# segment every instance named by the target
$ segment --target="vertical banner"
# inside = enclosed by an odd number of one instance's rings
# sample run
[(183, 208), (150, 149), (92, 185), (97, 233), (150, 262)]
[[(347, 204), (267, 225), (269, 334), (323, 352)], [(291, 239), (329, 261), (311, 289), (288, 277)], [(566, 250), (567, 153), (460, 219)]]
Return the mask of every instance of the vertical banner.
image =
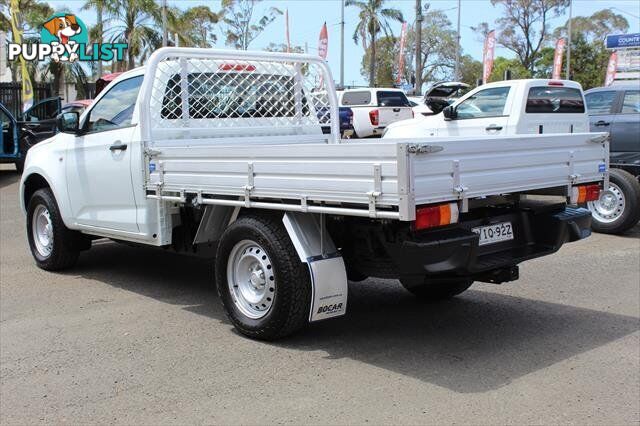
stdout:
[(555, 49), (552, 75), (552, 79), (561, 79), (562, 65), (563, 56), (565, 44), (565, 39), (561, 38), (557, 40)]
[(494, 60), (495, 46), (495, 30), (491, 30), (487, 35), (485, 39), (483, 51), (483, 74), (482, 83), (485, 84), (487, 83), (491, 74)]
[(289, 27), (289, 20), (288, 9), (286, 9), (285, 12), (285, 35), (286, 41), (287, 53), (291, 52), (290, 34)]
[(610, 56), (607, 68), (605, 81), (604, 86), (609, 86), (614, 82), (616, 75), (617, 63), (618, 59), (617, 54), (614, 50)]
[[(25, 111), (33, 105), (33, 90), (30, 78), (29, 77), (24, 57), (21, 54), (20, 59), (20, 65), (22, 80), (22, 110)], [(10, 7), (11, 22), (13, 37), (13, 43), (18, 44), (22, 44), (22, 33), (18, 23), (19, 7), (19, 0), (11, 0)]]
[(398, 66), (398, 71), (396, 83), (399, 85), (402, 83), (402, 79), (404, 74), (405, 56), (406, 33), (407, 31), (407, 23), (403, 22), (401, 31), (399, 51)]
[(328, 53), (328, 32), (326, 22), (325, 22), (321, 29), (319, 37), (318, 46), (318, 54), (322, 59), (326, 60)]

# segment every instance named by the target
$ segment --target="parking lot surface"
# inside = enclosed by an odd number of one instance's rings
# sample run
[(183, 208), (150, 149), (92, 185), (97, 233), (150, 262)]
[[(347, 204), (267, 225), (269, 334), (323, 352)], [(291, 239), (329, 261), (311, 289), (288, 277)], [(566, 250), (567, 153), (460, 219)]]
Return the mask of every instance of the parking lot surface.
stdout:
[(10, 165), (0, 166), (0, 424), (66, 423), (175, 424), (195, 423), (296, 424), (538, 423), (621, 424), (640, 423), (640, 225), (624, 236), (593, 235), (589, 240), (566, 245), (557, 254), (522, 264), (520, 280), (499, 286), (479, 283), (453, 301), (435, 304), (420, 304), (395, 281), (371, 279), (350, 285), (348, 313), (344, 318), (315, 324), (291, 338), (273, 343), (256, 342), (238, 335), (226, 319), (212, 285), (213, 270), (211, 261), (172, 254), (159, 249), (137, 248), (100, 240), (89, 252), (84, 252), (75, 268), (65, 273), (49, 273), (36, 268), (28, 251), (23, 218), (18, 205), (18, 176)]

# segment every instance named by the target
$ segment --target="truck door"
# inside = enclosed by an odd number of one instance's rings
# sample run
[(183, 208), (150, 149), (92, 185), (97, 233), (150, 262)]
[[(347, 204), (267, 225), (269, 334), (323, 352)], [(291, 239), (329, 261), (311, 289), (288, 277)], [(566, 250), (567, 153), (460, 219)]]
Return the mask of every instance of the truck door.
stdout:
[(617, 104), (617, 91), (613, 90), (600, 90), (586, 94), (585, 97), (590, 124), (590, 131), (595, 132), (611, 132), (611, 128), (615, 115), (615, 107)]
[(625, 90), (620, 112), (613, 117), (611, 128), (611, 152), (636, 152), (640, 151), (640, 90)]
[(131, 143), (137, 128), (132, 122), (132, 115), (143, 76), (137, 76), (119, 82), (93, 104), (85, 116), (82, 125), (82, 135), (76, 136), (67, 156), (66, 169), (69, 196), (74, 218), (80, 224), (104, 229), (137, 233), (136, 206), (134, 195), (131, 170)]
[(510, 87), (507, 86), (503, 87), (494, 87), (479, 91), (473, 95), (456, 105), (457, 118), (451, 120), (442, 122), (442, 128), (438, 129), (438, 136), (493, 135), (506, 134), (507, 130), (509, 109), (508, 102)]
[(33, 135), (34, 143), (46, 139), (55, 135), (56, 131), (56, 118), (61, 109), (61, 101), (58, 96), (53, 98), (48, 98), (38, 102), (22, 114), (18, 120), (20, 126)]

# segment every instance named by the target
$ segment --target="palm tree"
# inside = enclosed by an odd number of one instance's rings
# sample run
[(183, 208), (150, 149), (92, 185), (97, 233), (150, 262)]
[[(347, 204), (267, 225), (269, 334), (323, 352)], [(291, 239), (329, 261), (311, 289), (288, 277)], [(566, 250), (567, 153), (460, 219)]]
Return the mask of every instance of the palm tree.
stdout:
[(126, 69), (135, 69), (137, 57), (144, 58), (161, 45), (161, 37), (155, 24), (161, 20), (161, 14), (160, 7), (152, 0), (117, 0), (104, 3), (110, 23), (109, 27), (105, 32), (113, 43), (123, 42), (128, 44), (127, 54)]
[[(104, 34), (104, 14), (108, 9), (108, 5), (111, 3), (107, 0), (87, 0), (82, 7), (82, 10), (87, 10), (96, 9), (96, 25), (89, 30), (90, 39), (93, 41), (101, 44), (103, 42)], [(98, 77), (101, 77), (103, 73), (103, 66), (102, 61), (97, 61), (97, 73)]]
[(375, 87), (376, 63), (376, 42), (378, 34), (383, 31), (386, 36), (392, 35), (390, 23), (391, 20), (402, 22), (404, 21), (401, 11), (391, 8), (384, 8), (386, 0), (346, 0), (345, 6), (355, 6), (360, 10), (359, 15), (359, 21), (354, 32), (353, 39), (357, 43), (360, 36), (365, 37), (365, 34), (370, 37), (371, 58), (369, 68), (369, 83), (370, 87)]

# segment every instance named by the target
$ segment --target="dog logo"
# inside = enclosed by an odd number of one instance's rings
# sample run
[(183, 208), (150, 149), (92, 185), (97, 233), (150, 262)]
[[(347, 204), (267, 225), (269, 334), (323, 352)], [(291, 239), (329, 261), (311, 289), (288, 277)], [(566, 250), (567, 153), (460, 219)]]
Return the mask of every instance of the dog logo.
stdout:
[[(56, 62), (75, 62), (79, 58), (77, 50), (79, 44), (86, 44), (88, 40), (86, 25), (75, 15), (67, 13), (55, 14), (48, 19), (43, 25), (41, 32), (41, 42), (50, 44), (53, 48), (50, 58)], [(63, 49), (54, 47), (62, 45)]]

